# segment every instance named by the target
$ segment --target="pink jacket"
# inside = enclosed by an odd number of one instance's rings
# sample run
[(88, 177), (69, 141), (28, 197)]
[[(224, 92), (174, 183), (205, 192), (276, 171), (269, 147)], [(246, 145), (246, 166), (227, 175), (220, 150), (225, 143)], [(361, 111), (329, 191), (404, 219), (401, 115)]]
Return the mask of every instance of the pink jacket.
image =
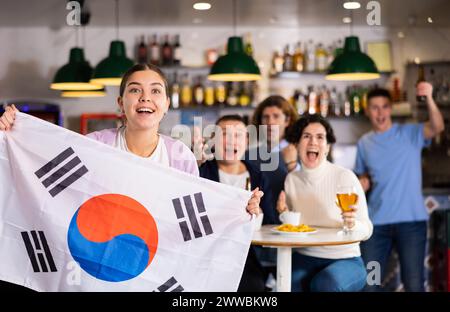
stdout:
[[(164, 135), (161, 135), (167, 149), (168, 154), (169, 158), (169, 163), (170, 167), (177, 169), (196, 176), (199, 176), (199, 172), (196, 160), (194, 155), (186, 145), (180, 141), (176, 140)], [(109, 145), (113, 145), (118, 131), (118, 129), (106, 129), (99, 131), (93, 132), (86, 135), (88, 137), (98, 141)]]

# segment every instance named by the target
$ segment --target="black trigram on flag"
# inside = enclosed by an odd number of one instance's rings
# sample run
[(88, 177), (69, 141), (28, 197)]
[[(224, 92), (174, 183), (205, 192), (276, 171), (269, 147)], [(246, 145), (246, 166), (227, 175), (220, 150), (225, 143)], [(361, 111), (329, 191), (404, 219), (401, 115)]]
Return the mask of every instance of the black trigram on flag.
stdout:
[[(44, 187), (48, 189), (51, 196), (54, 197), (89, 171), (84, 165), (78, 166), (82, 162), (74, 153), (73, 149), (69, 147), (34, 173), (41, 181)], [(78, 167), (76, 170), (71, 170)]]
[[(184, 212), (180, 199), (178, 198), (172, 200), (175, 211), (184, 240), (184, 241), (188, 241), (192, 239), (191, 231), (196, 239), (213, 233), (212, 227), (208, 217), (206, 211), (201, 193), (197, 193), (192, 196), (194, 196), (196, 209), (195, 210), (191, 195), (185, 196), (184, 195), (183, 199), (186, 215)], [(203, 234), (201, 228), (201, 224), (203, 228)], [(200, 223), (198, 222), (198, 218), (200, 219)]]
[(33, 272), (49, 272), (49, 270), (52, 272), (58, 272), (56, 267), (46, 239), (43, 231), (31, 231), (29, 232), (21, 232), (22, 238), (24, 242), (25, 246), (27, 252), (33, 268)]
[(173, 276), (170, 279), (156, 289), (160, 290), (158, 291), (161, 292), (180, 292), (184, 291), (184, 289)]

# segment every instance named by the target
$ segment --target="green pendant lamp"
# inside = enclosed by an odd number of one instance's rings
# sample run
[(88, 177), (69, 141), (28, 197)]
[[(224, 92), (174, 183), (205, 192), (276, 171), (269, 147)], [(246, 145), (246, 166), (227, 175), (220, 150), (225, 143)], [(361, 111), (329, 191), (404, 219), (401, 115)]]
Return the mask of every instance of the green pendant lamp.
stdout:
[(327, 80), (345, 81), (378, 79), (380, 75), (374, 62), (369, 56), (361, 51), (358, 37), (353, 36), (345, 37), (344, 52), (337, 56), (331, 64), (328, 70), (326, 77)]
[(112, 41), (110, 45), (109, 56), (100, 62), (96, 67), (93, 74), (91, 81), (93, 83), (105, 85), (116, 86), (120, 85), (121, 80), (122, 76), (130, 67), (134, 65), (134, 62), (126, 57), (125, 46), (124, 42), (116, 40)]
[(261, 79), (261, 74), (258, 66), (253, 58), (244, 52), (242, 37), (228, 37), (227, 54), (220, 57), (217, 60), (213, 65), (208, 76), (208, 80), (227, 81), (252, 81)]
[(70, 50), (69, 63), (61, 67), (56, 73), (53, 82), (50, 86), (51, 89), (58, 90), (92, 90), (102, 88), (101, 85), (89, 82), (92, 74), (92, 69), (88, 62), (85, 60), (84, 55), (83, 49), (75, 47)]
[[(234, 36), (229, 38), (228, 37), (227, 50), (227, 54), (218, 58), (211, 68), (208, 78), (209, 80), (222, 81), (252, 81), (261, 79), (261, 74), (258, 65), (252, 57), (244, 52), (243, 41), (241, 37)], [(236, 34), (236, 0), (233, 0), (233, 11), (234, 31)]]
[[(95, 67), (91, 82), (104, 85), (116, 86), (120, 85), (121, 80), (122, 76), (134, 63), (132, 60), (127, 58), (126, 53), (125, 43), (122, 41), (116, 40), (111, 42), (108, 57), (103, 60)], [(116, 37), (118, 38), (119, 19), (118, 0), (116, 0), (115, 10), (116, 16)]]

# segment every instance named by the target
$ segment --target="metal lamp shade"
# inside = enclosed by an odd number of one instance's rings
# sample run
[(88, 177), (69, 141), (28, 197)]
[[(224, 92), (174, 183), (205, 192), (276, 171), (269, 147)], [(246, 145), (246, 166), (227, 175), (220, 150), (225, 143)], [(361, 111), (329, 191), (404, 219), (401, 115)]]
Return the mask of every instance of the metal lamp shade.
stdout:
[(134, 65), (134, 62), (126, 57), (125, 45), (123, 41), (112, 41), (110, 45), (109, 56), (103, 60), (97, 65), (95, 69), (92, 77), (91, 82), (104, 85), (109, 85), (116, 86), (120, 85), (121, 80), (123, 75), (130, 67)]
[(220, 57), (217, 60), (213, 65), (208, 76), (208, 80), (225, 81), (252, 81), (261, 79), (261, 74), (258, 66), (253, 58), (244, 52), (242, 37), (231, 37), (228, 39), (227, 50), (227, 54)]
[(328, 70), (326, 77), (327, 80), (347, 81), (358, 80), (368, 80), (380, 78), (380, 75), (374, 62), (370, 57), (361, 51), (358, 37), (352, 36), (346, 38), (343, 53), (337, 56), (331, 64)]

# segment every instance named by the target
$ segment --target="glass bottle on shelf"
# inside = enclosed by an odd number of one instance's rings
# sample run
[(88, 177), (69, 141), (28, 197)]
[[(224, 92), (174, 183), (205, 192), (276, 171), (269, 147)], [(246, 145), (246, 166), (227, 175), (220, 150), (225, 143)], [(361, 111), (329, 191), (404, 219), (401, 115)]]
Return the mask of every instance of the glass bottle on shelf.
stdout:
[(249, 106), (251, 101), (250, 88), (250, 86), (251, 82), (246, 81), (242, 83), (241, 87), (241, 91), (239, 97), (239, 105), (245, 107)]
[(272, 64), (273, 71), (273, 75), (283, 72), (284, 60), (279, 51), (275, 51), (273, 55)]
[(142, 64), (146, 64), (148, 55), (147, 54), (147, 46), (145, 43), (145, 36), (143, 35), (142, 34), (140, 42), (138, 46), (137, 53), (137, 59), (138, 63)]
[(183, 65), (182, 64), (182, 54), (180, 41), (180, 37), (177, 33), (175, 36), (175, 39), (173, 47), (173, 64), (177, 66)]
[(343, 43), (342, 39), (339, 39), (336, 44), (334, 48), (334, 53), (333, 51), (334, 58), (335, 58), (341, 54), (343, 53)]
[(217, 104), (221, 105), (225, 104), (227, 94), (226, 93), (226, 88), (224, 82), (217, 82), (215, 90), (215, 99)]
[(308, 89), (308, 112), (309, 114), (313, 114), (317, 113), (317, 94), (315, 91), (313, 86), (309, 86)]
[(238, 103), (238, 91), (239, 87), (238, 83), (240, 82), (233, 81), (231, 84), (226, 101), (227, 105), (232, 106), (236, 106)]
[(191, 88), (188, 74), (187, 73), (183, 75), (183, 79), (182, 82), (180, 100), (182, 108), (183, 107), (189, 107), (192, 103), (192, 88)]
[(315, 70), (315, 53), (313, 44), (313, 40), (310, 39), (307, 44), (305, 51), (305, 65), (304, 67), (307, 72), (314, 72)]
[[(336, 117), (336, 107), (338, 104), (338, 95), (335, 87), (334, 87), (330, 90), (329, 95), (329, 115), (335, 115)], [(337, 116), (339, 116), (338, 114)]]
[(352, 101), (353, 113), (356, 115), (360, 114), (362, 110), (361, 109), (361, 103), (359, 91), (357, 88), (354, 88), (354, 91), (352, 95)]
[(295, 51), (293, 57), (293, 67), (294, 71), (299, 72), (303, 72), (304, 68), (304, 56), (301, 44), (301, 42), (299, 41), (296, 46)]
[(285, 47), (284, 52), (283, 59), (284, 57), (283, 67), (283, 71), (287, 72), (293, 70), (293, 56), (290, 52), (290, 47), (288, 43)]
[(211, 81), (207, 81), (205, 85), (205, 97), (204, 104), (207, 106), (213, 106), (215, 102), (214, 92), (214, 88), (212, 83)]
[(319, 103), (320, 113), (323, 117), (327, 117), (329, 113), (329, 92), (326, 87), (327, 86), (323, 85), (321, 90)]
[(295, 98), (295, 104), (297, 112), (299, 115), (303, 115), (308, 112), (308, 105), (305, 94), (303, 94), (302, 90), (298, 89), (300, 90), (295, 90), (297, 91), (297, 95)]
[(156, 33), (155, 35), (154, 33), (153, 38), (150, 44), (149, 53), (149, 60), (151, 64), (158, 66), (160, 65), (161, 58), (160, 53), (160, 46), (158, 43)]
[(326, 68), (328, 69), (332, 62), (333, 62), (334, 58), (334, 50), (335, 50), (333, 46), (334, 45), (329, 45), (327, 49), (327, 64)]
[(165, 36), (164, 42), (161, 49), (162, 57), (162, 65), (165, 66), (169, 66), (173, 64), (173, 49), (170, 43), (169, 42), (169, 36), (167, 33)]
[(351, 100), (351, 87), (347, 87), (345, 95), (345, 99), (343, 107), (343, 110), (344, 116), (348, 117), (351, 116), (352, 111)]
[(171, 88), (171, 105), (173, 109), (179, 109), (180, 105), (180, 87), (177, 78), (177, 74), (175, 71), (173, 82)]
[(251, 33), (247, 33), (244, 37), (244, 39), (245, 45), (244, 50), (246, 54), (253, 57), (253, 49), (251, 37)]
[(204, 88), (202, 84), (202, 77), (200, 76), (198, 76), (196, 80), (196, 84), (194, 85), (193, 92), (193, 104), (196, 106), (203, 106), (204, 102)]
[[(344, 102), (345, 104), (345, 99), (344, 94), (340, 92), (341, 93), (334, 93), (336, 94), (336, 101), (334, 104), (334, 114), (337, 118), (338, 117), (342, 116), (343, 112)], [(331, 95), (331, 98), (335, 97), (333, 96), (335, 95)], [(335, 91), (333, 92), (336, 92), (336, 89), (332, 89)]]
[(319, 72), (323, 72), (326, 71), (327, 67), (328, 57), (326, 50), (324, 48), (322, 43), (319, 43), (316, 48), (315, 53), (315, 70)]

